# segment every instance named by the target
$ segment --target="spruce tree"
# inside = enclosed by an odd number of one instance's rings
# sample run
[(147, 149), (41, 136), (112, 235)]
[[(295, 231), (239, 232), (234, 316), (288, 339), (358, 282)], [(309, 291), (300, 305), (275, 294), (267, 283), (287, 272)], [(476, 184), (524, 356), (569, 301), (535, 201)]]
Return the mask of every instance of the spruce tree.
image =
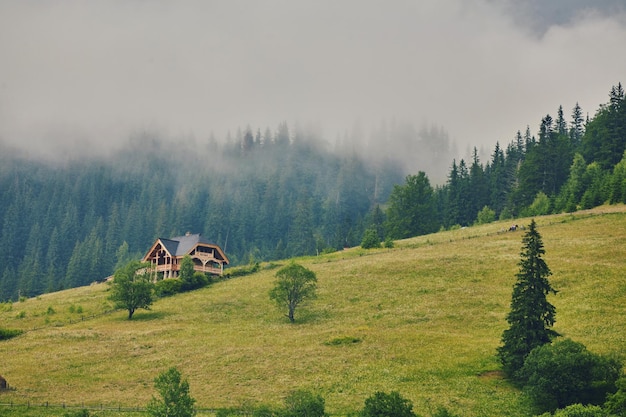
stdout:
[(549, 293), (556, 294), (556, 290), (552, 288), (548, 280), (551, 272), (542, 256), (545, 252), (540, 234), (533, 219), (524, 237), (516, 283), (513, 289), (511, 305), (511, 309), (507, 317), (510, 327), (503, 332), (502, 339), (502, 346), (498, 348), (498, 356), (503, 366), (504, 372), (510, 377), (515, 379), (517, 371), (523, 366), (525, 358), (535, 348), (550, 342), (558, 334), (551, 328), (555, 322), (556, 308), (546, 300)]

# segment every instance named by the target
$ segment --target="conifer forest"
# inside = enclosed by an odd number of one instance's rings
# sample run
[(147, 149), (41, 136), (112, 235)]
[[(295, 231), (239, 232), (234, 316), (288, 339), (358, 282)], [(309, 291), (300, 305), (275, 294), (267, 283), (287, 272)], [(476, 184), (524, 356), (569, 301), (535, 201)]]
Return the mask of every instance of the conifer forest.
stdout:
[[(88, 284), (112, 275), (116, 267), (131, 259), (140, 259), (157, 237), (179, 236), (186, 232), (199, 233), (224, 248), (233, 266), (338, 250), (360, 244), (366, 230), (375, 229), (381, 240), (402, 238), (493, 220), (580, 210), (608, 203), (626, 203), (626, 103), (621, 83), (609, 89), (608, 100), (595, 111), (574, 105), (568, 111), (562, 107), (500, 142), (484, 157), (476, 148), (468, 158), (459, 158), (444, 131), (422, 131), (398, 124), (386, 124), (362, 137), (332, 141), (313, 131), (281, 124), (274, 130), (248, 127), (225, 139), (164, 141), (157, 133), (146, 132), (129, 137), (126, 145), (111, 155), (69, 158), (63, 162), (32, 158), (0, 141), (0, 251), (3, 255), (0, 272), (0, 302)], [(414, 163), (407, 169), (406, 158)]]

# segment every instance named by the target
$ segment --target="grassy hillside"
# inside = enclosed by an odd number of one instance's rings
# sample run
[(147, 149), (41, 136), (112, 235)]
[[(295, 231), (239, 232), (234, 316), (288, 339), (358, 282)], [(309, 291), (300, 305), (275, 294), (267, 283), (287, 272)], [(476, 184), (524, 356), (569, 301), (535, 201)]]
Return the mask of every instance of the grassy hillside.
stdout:
[[(154, 393), (153, 378), (171, 366), (177, 366), (188, 380), (199, 407), (225, 407), (246, 404), (280, 404), (288, 391), (299, 388), (313, 390), (325, 397), (328, 412), (340, 415), (361, 409), (365, 399), (378, 390), (396, 390), (414, 403), (415, 412), (427, 416), (441, 405), (462, 416), (525, 416), (531, 413), (517, 391), (502, 379), (494, 354), (504, 328), (521, 247), (522, 231), (502, 232), (511, 222), (490, 224), (399, 241), (394, 249), (366, 250), (355, 248), (329, 255), (298, 260), (317, 274), (319, 298), (296, 312), (297, 323), (292, 326), (267, 298), (277, 269), (268, 267), (256, 274), (220, 282), (201, 290), (157, 301), (151, 311), (138, 311), (130, 322), (123, 311), (102, 314), (110, 309), (106, 283), (41, 296), (13, 304), (0, 305), (0, 328), (29, 330), (21, 336), (0, 343), (0, 372), (16, 390), (0, 393), (0, 402), (21, 401), (124, 406), (144, 406)], [(557, 308), (556, 330), (601, 354), (626, 352), (626, 207), (612, 206), (579, 213), (538, 218), (537, 223), (545, 245), (547, 262), (553, 273), (551, 283), (560, 292), (549, 299)], [(528, 219), (515, 221), (520, 225), (529, 223)]]

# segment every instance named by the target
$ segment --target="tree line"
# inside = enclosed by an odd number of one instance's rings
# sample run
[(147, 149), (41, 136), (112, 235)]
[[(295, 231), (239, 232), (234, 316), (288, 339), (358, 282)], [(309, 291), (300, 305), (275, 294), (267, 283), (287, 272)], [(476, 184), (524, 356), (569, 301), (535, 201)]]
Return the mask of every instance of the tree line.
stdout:
[(398, 124), (381, 126), (370, 139), (375, 158), (355, 146), (357, 138), (346, 138), (332, 150), (318, 132), (281, 123), (275, 131), (246, 128), (222, 143), (212, 138), (204, 144), (185, 137), (174, 144), (154, 134), (143, 133), (133, 136), (125, 148), (106, 158), (91, 157), (71, 160), (61, 164), (32, 160), (0, 143), (0, 248), (4, 259), (0, 271), (0, 301), (88, 284), (106, 277), (133, 258), (137, 260), (157, 237), (169, 237), (199, 231), (224, 249), (234, 265), (322, 253), (360, 244), (365, 233), (374, 231), (383, 242), (481, 222), (589, 208), (604, 203), (626, 202), (626, 108), (623, 87), (619, 84), (611, 88), (608, 103), (601, 105), (593, 118), (585, 117), (576, 103), (568, 120), (560, 106), (556, 118), (545, 115), (535, 136), (528, 127), (504, 147), (497, 143), (488, 162), (482, 163), (475, 148), (470, 161), (452, 159), (447, 177), (440, 185), (433, 185), (424, 170), (406, 177), (391, 138), (402, 137), (414, 152), (429, 150), (437, 162), (450, 155), (454, 147), (441, 129), (419, 132)]
[(142, 134), (132, 137), (124, 149), (106, 158), (91, 157), (60, 163), (32, 160), (0, 144), (0, 251), (4, 255), (0, 271), (0, 300), (9, 300), (88, 284), (105, 278), (132, 259), (139, 259), (156, 238), (182, 235), (188, 231), (202, 234), (224, 249), (233, 265), (244, 265), (262, 260), (281, 259), (358, 245), (363, 231), (363, 220), (372, 206), (386, 201), (393, 185), (402, 180), (403, 172), (391, 159), (381, 158), (371, 163), (355, 152), (334, 153), (317, 138), (299, 131), (293, 134), (284, 122), (273, 132), (253, 134), (249, 128), (224, 143), (213, 140), (200, 144), (182, 140), (175, 144), (154, 134)]
[(434, 232), (442, 228), (460, 227), (494, 220), (574, 211), (593, 207), (606, 203), (626, 203), (626, 103), (621, 83), (610, 90), (608, 103), (600, 106), (594, 118), (586, 120), (578, 103), (573, 108), (570, 122), (566, 120), (562, 106), (558, 108), (556, 119), (548, 114), (541, 121), (537, 136), (533, 135), (528, 126), (523, 134), (520, 130), (505, 148), (497, 142), (488, 162), (482, 163), (475, 148), (470, 162), (453, 160), (445, 184), (440, 186), (432, 185), (425, 172), (407, 176), (404, 184), (395, 186), (389, 198), (387, 212), (373, 213), (367, 228), (377, 230), (381, 239), (386, 237), (397, 239)]

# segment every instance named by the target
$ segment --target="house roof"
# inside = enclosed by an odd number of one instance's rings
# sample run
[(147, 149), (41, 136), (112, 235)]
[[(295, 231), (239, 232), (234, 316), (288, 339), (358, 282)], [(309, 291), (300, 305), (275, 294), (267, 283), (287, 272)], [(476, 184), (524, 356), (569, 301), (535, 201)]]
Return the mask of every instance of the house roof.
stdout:
[(161, 238), (161, 240), (168, 251), (172, 254), (176, 256), (182, 256), (186, 254), (192, 250), (197, 244), (201, 243), (210, 245), (217, 246), (216, 244), (211, 242), (199, 234), (188, 234), (184, 236), (174, 237), (169, 239), (165, 239)]
[(229, 263), (228, 259), (225, 254), (219, 246), (205, 238), (199, 234), (185, 234), (187, 235), (170, 238), (159, 238), (144, 258), (145, 260), (152, 251), (157, 243), (161, 242), (165, 250), (172, 256), (181, 257), (191, 252), (193, 248), (200, 244), (212, 246), (217, 249), (223, 259), (228, 263)]

